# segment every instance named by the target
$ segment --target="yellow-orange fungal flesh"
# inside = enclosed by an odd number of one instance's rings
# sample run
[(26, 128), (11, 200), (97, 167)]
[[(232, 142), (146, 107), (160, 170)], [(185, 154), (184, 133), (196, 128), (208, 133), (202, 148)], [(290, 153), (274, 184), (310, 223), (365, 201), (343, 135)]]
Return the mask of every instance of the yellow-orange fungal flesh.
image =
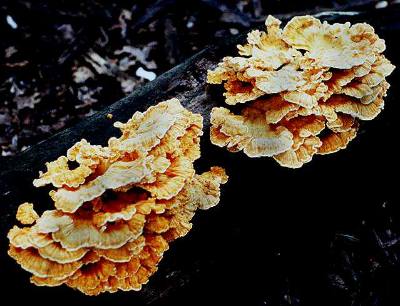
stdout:
[[(270, 156), (284, 167), (298, 168), (312, 159), (313, 155), (333, 153), (345, 148), (351, 140), (356, 137), (359, 120), (372, 120), (380, 113), (384, 106), (384, 98), (389, 87), (386, 77), (390, 75), (395, 68), (383, 54), (385, 43), (374, 31), (370, 25), (363, 23), (353, 24), (347, 23), (330, 25), (311, 16), (299, 16), (292, 19), (281, 29), (281, 21), (269, 15), (266, 21), (266, 31), (254, 30), (249, 33), (246, 44), (237, 46), (239, 55), (235, 57), (229, 56), (224, 58), (215, 69), (208, 71), (207, 80), (209, 84), (224, 84), (224, 95), (226, 104), (230, 105), (246, 103), (240, 114), (231, 113), (227, 108), (220, 107), (212, 109), (210, 138), (212, 143), (233, 152), (242, 151), (250, 157)], [(319, 135), (325, 129), (324, 136)]]
[[(38, 286), (58, 286), (63, 284), (90, 295), (121, 290), (139, 290), (157, 270), (158, 263), (172, 241), (187, 234), (192, 226), (191, 220), (197, 209), (207, 209), (217, 204), (220, 198), (220, 185), (226, 183), (228, 177), (223, 168), (215, 167), (200, 175), (195, 173), (193, 162), (200, 157), (200, 137), (202, 133), (202, 117), (183, 108), (177, 99), (171, 99), (150, 108), (144, 113), (136, 112), (127, 123), (114, 123), (122, 132), (122, 137), (110, 139), (107, 147), (93, 145), (83, 139), (69, 149), (66, 155), (46, 164), (47, 169), (34, 183), (35, 187), (51, 184), (54, 188), (50, 193), (55, 209), (45, 211), (40, 217), (34, 210), (32, 203), (23, 203), (18, 209), (17, 218), (25, 227), (14, 226), (8, 233), (10, 245), (8, 253), (24, 269), (32, 274), (31, 282)], [(70, 170), (68, 161), (78, 162), (78, 167)]]

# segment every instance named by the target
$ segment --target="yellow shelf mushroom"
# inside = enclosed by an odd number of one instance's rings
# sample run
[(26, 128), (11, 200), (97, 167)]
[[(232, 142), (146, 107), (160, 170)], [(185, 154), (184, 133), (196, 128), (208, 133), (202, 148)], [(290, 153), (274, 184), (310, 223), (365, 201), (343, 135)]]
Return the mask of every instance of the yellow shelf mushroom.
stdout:
[[(266, 21), (266, 32), (255, 30), (249, 33), (246, 44), (238, 46), (239, 57), (225, 57), (214, 70), (208, 70), (207, 82), (211, 84), (224, 84), (224, 95), (226, 104), (233, 105), (240, 103), (246, 103), (240, 115), (233, 114), (226, 108), (214, 108), (211, 113), (211, 143), (234, 152), (242, 150), (249, 157), (271, 156), (283, 167), (298, 168), (311, 160), (313, 155), (333, 153), (346, 147), (349, 142), (357, 136), (358, 120), (372, 120), (381, 112), (389, 85), (385, 79), (395, 68), (382, 54), (385, 49), (385, 41), (378, 37), (370, 25), (363, 23), (351, 25), (350, 23), (330, 25), (311, 16), (293, 17), (282, 30), (280, 21), (270, 15)], [(325, 135), (319, 136), (323, 130)]]
[[(25, 227), (14, 226), (8, 233), (10, 245), (8, 253), (21, 267), (32, 274), (31, 282), (38, 286), (58, 286), (64, 284), (88, 295), (94, 295), (121, 290), (139, 290), (157, 270), (157, 266), (172, 241), (187, 234), (192, 227), (191, 220), (197, 209), (207, 209), (216, 205), (220, 197), (220, 185), (226, 183), (228, 177), (223, 168), (215, 167), (200, 175), (195, 173), (193, 162), (200, 157), (200, 137), (202, 133), (202, 117), (183, 108), (177, 99), (171, 99), (149, 108), (145, 113), (136, 112), (127, 123), (114, 123), (123, 133), (120, 138), (111, 138), (107, 147), (92, 145), (83, 139), (68, 150), (67, 156), (62, 156), (55, 161), (46, 164), (47, 170), (34, 181), (35, 186), (51, 184), (55, 189), (49, 192), (56, 209), (46, 211), (40, 216), (35, 212), (31, 203), (24, 203), (18, 209), (17, 218)], [(79, 166), (71, 170), (67, 161), (75, 161)]]

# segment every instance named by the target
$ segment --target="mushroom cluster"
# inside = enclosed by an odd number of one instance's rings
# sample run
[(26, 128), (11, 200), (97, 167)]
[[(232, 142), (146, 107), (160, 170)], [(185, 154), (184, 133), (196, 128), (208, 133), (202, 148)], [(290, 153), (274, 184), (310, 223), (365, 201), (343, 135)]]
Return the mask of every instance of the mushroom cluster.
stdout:
[(283, 167), (298, 168), (311, 160), (314, 154), (329, 154), (344, 148), (357, 135), (358, 120), (373, 120), (383, 108), (386, 94), (389, 85), (385, 79), (395, 68), (382, 53), (385, 49), (385, 42), (377, 36), (370, 25), (362, 23), (352, 25), (348, 23), (331, 25), (310, 16), (293, 17), (282, 30), (279, 20), (269, 15), (266, 21), (266, 32), (255, 30), (249, 33), (246, 44), (238, 46), (240, 57), (225, 57), (214, 70), (208, 70), (207, 81), (211, 84), (224, 84), (225, 102), (230, 105), (245, 103), (240, 115), (233, 114), (228, 109), (221, 107), (213, 109), (211, 115), (211, 143), (233, 152), (242, 151), (250, 157), (271, 156)]
[(50, 184), (55, 188), (49, 193), (56, 209), (46, 211), (40, 216), (35, 212), (31, 203), (24, 203), (18, 208), (17, 219), (26, 226), (15, 226), (7, 233), (10, 244), (8, 254), (24, 269), (32, 273), (31, 282), (38, 286), (56, 286), (64, 284), (88, 295), (93, 295), (120, 290), (139, 290), (156, 270), (159, 262), (172, 241), (187, 234), (192, 227), (191, 220), (197, 209), (207, 209), (217, 204), (220, 197), (220, 186), (228, 180), (223, 168), (215, 167), (200, 175), (195, 173), (193, 162), (200, 157), (200, 136), (202, 132), (202, 117), (183, 108), (177, 99), (171, 99), (150, 108), (144, 113), (136, 112), (126, 124), (118, 122), (113, 124), (122, 131), (122, 137), (110, 139), (106, 147), (91, 144), (83, 139), (68, 150), (67, 155), (47, 164), (47, 169), (33, 184), (38, 187)]

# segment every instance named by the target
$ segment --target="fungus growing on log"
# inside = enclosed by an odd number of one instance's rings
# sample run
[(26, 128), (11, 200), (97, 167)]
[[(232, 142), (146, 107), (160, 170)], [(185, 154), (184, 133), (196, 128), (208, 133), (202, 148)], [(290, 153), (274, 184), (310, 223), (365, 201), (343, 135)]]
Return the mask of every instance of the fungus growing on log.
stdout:
[(329, 154), (345, 148), (350, 141), (356, 137), (359, 120), (372, 120), (380, 113), (384, 105), (384, 98), (389, 87), (386, 78), (396, 68), (381, 54), (385, 49), (385, 41), (379, 38), (370, 25), (363, 23), (328, 24), (310, 16), (293, 17), (282, 30), (279, 20), (269, 15), (266, 21), (266, 32), (255, 30), (249, 33), (246, 45), (238, 45), (239, 57), (225, 57), (214, 70), (208, 70), (207, 81), (211, 84), (224, 84), (225, 92), (225, 102), (230, 105), (241, 103), (246, 104), (239, 115), (232, 114), (227, 108), (214, 108), (211, 113), (211, 142), (217, 146), (224, 147), (233, 152), (242, 150), (249, 157), (271, 156), (283, 167), (298, 168), (310, 161), (315, 154)]
[[(14, 226), (8, 233), (10, 245), (8, 253), (23, 269), (32, 273), (31, 282), (38, 286), (58, 286), (64, 284), (88, 295), (93, 295), (120, 290), (139, 290), (157, 270), (157, 266), (172, 241), (187, 234), (192, 227), (191, 220), (197, 209), (207, 209), (217, 204), (220, 197), (220, 185), (226, 183), (228, 177), (222, 168), (214, 167), (200, 175), (195, 173), (193, 162), (200, 157), (200, 137), (202, 133), (202, 117), (183, 108), (177, 99), (171, 99), (150, 108), (144, 113), (136, 112), (127, 123), (114, 123), (122, 132), (122, 137), (110, 139), (107, 147), (92, 145), (83, 139), (69, 149), (66, 156), (62, 156), (55, 161), (46, 164), (47, 171), (34, 181), (35, 186), (51, 184), (55, 189), (49, 192), (56, 209), (47, 210), (39, 217), (29, 202), (19, 206), (17, 217), (21, 223), (31, 225), (23, 227)], [(68, 161), (75, 161), (79, 166), (71, 170)]]

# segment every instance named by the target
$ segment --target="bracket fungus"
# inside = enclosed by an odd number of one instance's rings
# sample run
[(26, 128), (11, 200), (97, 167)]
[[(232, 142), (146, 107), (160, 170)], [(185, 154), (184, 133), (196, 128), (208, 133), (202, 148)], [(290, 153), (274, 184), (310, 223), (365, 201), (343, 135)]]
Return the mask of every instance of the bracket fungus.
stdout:
[[(24, 227), (15, 226), (7, 233), (10, 244), (8, 253), (21, 267), (32, 274), (31, 282), (38, 286), (58, 286), (64, 284), (88, 295), (94, 295), (121, 290), (139, 290), (157, 270), (157, 266), (172, 241), (187, 234), (192, 227), (191, 220), (197, 209), (207, 209), (216, 205), (220, 198), (220, 185), (226, 183), (228, 177), (223, 168), (215, 167), (202, 174), (195, 174), (193, 162), (200, 157), (200, 137), (202, 133), (202, 117), (183, 108), (177, 99), (171, 99), (150, 108), (144, 113), (136, 112), (127, 123), (114, 123), (122, 132), (122, 137), (110, 139), (107, 147), (92, 145), (83, 139), (68, 150), (67, 156), (62, 156), (55, 161), (46, 164), (47, 170), (34, 181), (35, 187), (50, 184), (55, 188), (49, 193), (54, 203), (54, 209), (44, 211), (40, 217), (29, 203), (23, 203), (18, 209), (17, 218)], [(79, 166), (71, 169), (67, 161), (75, 161)]]
[(297, 168), (310, 161), (315, 154), (329, 154), (345, 148), (350, 141), (356, 137), (359, 120), (372, 120), (380, 113), (384, 106), (384, 98), (389, 87), (386, 78), (396, 68), (382, 54), (385, 49), (385, 41), (379, 38), (370, 25), (363, 23), (351, 25), (350, 23), (330, 25), (311, 16), (294, 17), (281, 29), (281, 21), (269, 15), (266, 21), (266, 31), (253, 30), (249, 33), (246, 45), (238, 45), (239, 57), (225, 57), (214, 70), (208, 70), (207, 82), (211, 84), (224, 84), (225, 91), (224, 95), (226, 104), (231, 105), (245, 103), (240, 114), (236, 115), (224, 107), (214, 108), (211, 113), (211, 142), (217, 146), (224, 147), (233, 152), (242, 150), (249, 157), (269, 156), (274, 158), (281, 166)]

